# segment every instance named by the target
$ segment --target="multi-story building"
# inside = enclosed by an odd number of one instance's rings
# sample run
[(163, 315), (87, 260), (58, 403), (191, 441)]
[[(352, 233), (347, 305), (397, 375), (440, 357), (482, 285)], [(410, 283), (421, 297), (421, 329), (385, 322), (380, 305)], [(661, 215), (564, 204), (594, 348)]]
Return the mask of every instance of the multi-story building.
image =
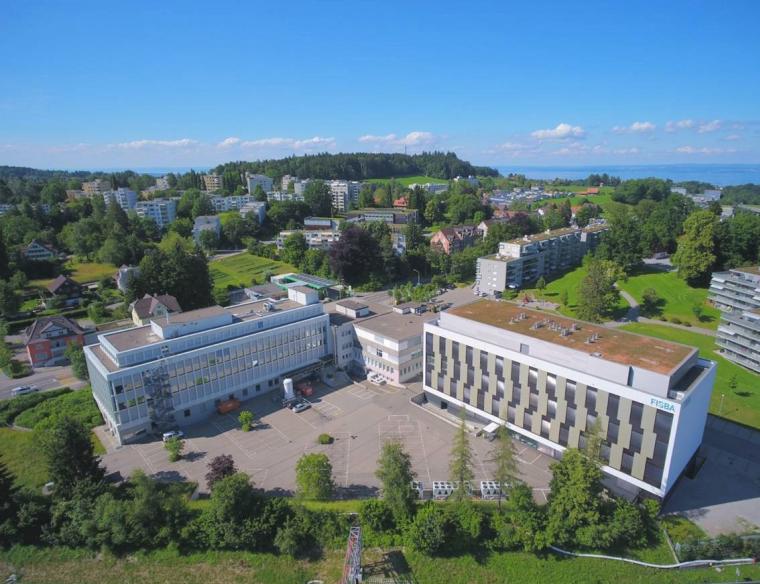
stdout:
[(84, 331), (74, 320), (61, 316), (50, 316), (37, 319), (25, 330), (24, 339), (29, 361), (33, 367), (37, 367), (59, 365), (67, 362), (65, 351), (69, 344), (83, 345)]
[(298, 379), (319, 370), (323, 362), (329, 361), (328, 342), (329, 318), (314, 291), (289, 290), (288, 300), (263, 300), (235, 305), (227, 308), (216, 306), (186, 312), (151, 321), (149, 325), (100, 334), (96, 343), (84, 349), (94, 397), (108, 428), (119, 443), (127, 442), (147, 433), (163, 431), (202, 420), (214, 412), (217, 404), (231, 398), (244, 399), (280, 388), (282, 380), (287, 377)]
[(512, 303), (483, 300), (440, 313), (437, 321), (424, 324), (424, 388), (428, 401), (443, 408), (465, 409), (468, 414), (484, 422), (503, 425), (547, 454), (559, 457), (566, 448), (585, 448), (590, 431), (603, 438), (599, 454), (611, 488), (633, 494), (642, 491), (664, 498), (697, 453), (702, 438), (716, 371), (715, 362), (700, 359), (695, 348), (522, 308)]
[(275, 241), (278, 248), (282, 249), (287, 238), (291, 235), (298, 233), (303, 235), (307, 245), (311, 249), (319, 249), (327, 251), (335, 243), (340, 240), (341, 232), (337, 228), (333, 229), (315, 228), (306, 228), (297, 230), (286, 230), (280, 231)]
[(287, 174), (282, 177), (280, 183), (280, 187), (282, 191), (286, 191), (287, 192), (290, 188), (290, 184), (298, 181), (299, 180), (297, 176), (292, 176)]
[(115, 203), (119, 205), (125, 212), (135, 208), (138, 197), (136, 192), (126, 188), (121, 187), (116, 190), (106, 191), (103, 195), (104, 202), (106, 206)]
[(756, 372), (760, 373), (760, 267), (744, 267), (732, 269), (726, 272), (713, 273), (709, 291), (710, 300), (722, 313), (716, 337), (716, 344), (724, 357)]
[(161, 230), (166, 227), (176, 219), (176, 212), (177, 200), (168, 198), (162, 198), (146, 201), (140, 201), (136, 203), (135, 208), (137, 215), (144, 218), (146, 217), (152, 219)]
[(250, 203), (254, 203), (258, 202), (253, 195), (235, 195), (231, 196), (212, 196), (210, 199), (216, 213), (231, 211), (235, 210), (238, 211), (244, 206)]
[(259, 174), (246, 173), (246, 180), (248, 192), (252, 196), (256, 190), (256, 186), (260, 186), (265, 193), (270, 193), (273, 189), (273, 179), (265, 175)]
[(88, 196), (99, 194), (101, 195), (108, 191), (112, 189), (111, 182), (101, 179), (96, 179), (88, 182), (83, 182), (82, 187), (82, 191)]
[(532, 282), (543, 276), (550, 276), (580, 264), (584, 255), (596, 247), (607, 227), (604, 223), (582, 228), (564, 228), (533, 235), (527, 235), (522, 238), (500, 243), (498, 253), (478, 258), (476, 266), (476, 290), (487, 293), (500, 292), (508, 288), (519, 288), (528, 282)]
[(204, 190), (208, 192), (219, 192), (223, 187), (223, 176), (216, 174), (204, 174), (202, 178), (204, 186)]
[(430, 246), (435, 250), (448, 255), (474, 245), (477, 233), (477, 227), (474, 225), (460, 225), (458, 226), (446, 227), (433, 234), (430, 241)]
[(409, 185), (409, 188), (413, 190), (418, 187), (432, 194), (438, 194), (442, 193), (447, 192), (449, 187), (448, 183), (425, 183), (423, 184), (413, 183)]
[(311, 182), (313, 182), (313, 179), (307, 179), (299, 179), (294, 181), (294, 193), (302, 198), (306, 189)]
[(347, 212), (347, 220), (357, 222), (381, 221), (390, 224), (395, 224), (418, 223), (418, 213), (417, 209), (372, 208), (364, 208), (353, 211)]
[(259, 201), (253, 201), (240, 206), (239, 213), (243, 218), (251, 214), (255, 216), (259, 224), (263, 224), (266, 216), (266, 203)]
[(206, 231), (213, 232), (218, 239), (221, 232), (221, 221), (219, 217), (215, 215), (208, 215), (206, 216), (199, 216), (195, 218), (194, 225), (192, 231), (193, 239), (197, 242), (201, 242), (201, 234)]
[(270, 202), (298, 201), (304, 201), (303, 193), (281, 191), (277, 192), (271, 192), (267, 193), (267, 201)]
[(169, 182), (168, 177), (164, 176), (156, 179), (156, 185), (155, 183), (156, 190), (162, 191), (164, 190), (168, 190), (171, 188)]
[(463, 182), (473, 187), (477, 187), (479, 184), (479, 180), (475, 177), (471, 175), (466, 177), (458, 176), (454, 178), (454, 182)]
[(358, 203), (359, 192), (361, 188), (361, 183), (357, 181), (337, 180), (331, 180), (324, 183), (329, 187), (332, 199), (332, 207), (342, 213), (354, 206)]
[(21, 254), (27, 259), (33, 261), (49, 261), (57, 259), (60, 255), (60, 252), (48, 244), (43, 243), (33, 239), (30, 243), (21, 249)]

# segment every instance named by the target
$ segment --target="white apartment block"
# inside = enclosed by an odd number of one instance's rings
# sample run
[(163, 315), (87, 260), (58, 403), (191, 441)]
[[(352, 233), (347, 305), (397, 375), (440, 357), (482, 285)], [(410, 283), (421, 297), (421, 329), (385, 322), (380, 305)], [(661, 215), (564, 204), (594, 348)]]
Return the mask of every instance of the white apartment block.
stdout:
[(304, 199), (303, 193), (299, 193), (297, 192), (291, 193), (284, 191), (274, 192), (267, 192), (267, 201), (270, 202), (298, 201), (302, 202)]
[(314, 291), (289, 290), (288, 300), (265, 299), (224, 308), (217, 306), (171, 315), (151, 321), (148, 325), (99, 334), (96, 343), (84, 349), (94, 397), (109, 430), (121, 445), (149, 433), (157, 433), (203, 420), (213, 413), (217, 404), (231, 398), (243, 400), (281, 388), (282, 379), (289, 377), (298, 379), (319, 370), (323, 362), (329, 361), (329, 318)]
[(307, 246), (311, 249), (320, 249), (326, 251), (335, 243), (340, 240), (341, 232), (337, 229), (313, 229), (306, 228), (297, 230), (284, 230), (279, 233), (275, 241), (278, 248), (281, 249), (284, 247), (285, 240), (291, 235), (299, 233), (304, 236)]
[(102, 179), (97, 179), (87, 182), (83, 182), (82, 186), (82, 190), (86, 195), (91, 196), (97, 194), (102, 194), (112, 189), (110, 182)]
[(263, 224), (266, 216), (266, 202), (252, 201), (241, 206), (239, 210), (240, 215), (243, 217), (253, 214), (256, 218), (259, 224)]
[(103, 199), (106, 206), (115, 203), (119, 205), (124, 211), (128, 211), (134, 209), (137, 203), (138, 197), (136, 192), (126, 188), (121, 187), (114, 191), (107, 191), (103, 193)]
[(300, 179), (294, 181), (294, 193), (299, 196), (303, 197), (305, 191), (307, 187), (314, 179)]
[(265, 193), (270, 193), (273, 189), (273, 179), (265, 175), (259, 174), (246, 173), (246, 180), (248, 193), (252, 195), (256, 191), (256, 187), (260, 186)]
[(339, 212), (344, 212), (358, 204), (359, 193), (361, 188), (361, 183), (357, 181), (337, 180), (325, 181), (325, 184), (329, 187), (332, 199), (332, 207)]
[(600, 454), (609, 487), (634, 495), (641, 491), (664, 498), (690, 463), (694, 461), (700, 447), (716, 373), (716, 363), (700, 358), (695, 348), (519, 307), (513, 303), (482, 300), (440, 313), (437, 321), (424, 324), (424, 391), (429, 402), (444, 409), (462, 410), (487, 424), (502, 424), (543, 452), (559, 458), (566, 448), (585, 448), (589, 432), (597, 428), (603, 440)]
[(280, 189), (283, 191), (288, 191), (291, 183), (294, 183), (299, 181), (298, 177), (285, 174), (281, 179), (280, 184)]
[(229, 196), (220, 196), (211, 196), (210, 199), (216, 213), (231, 211), (239, 211), (242, 207), (251, 203), (256, 203), (258, 202), (255, 197), (251, 195)]
[(135, 211), (139, 217), (146, 217), (152, 219), (161, 230), (166, 227), (176, 219), (176, 210), (177, 200), (166, 198), (160, 198), (147, 201), (140, 201), (135, 204)]
[(164, 190), (168, 190), (171, 188), (167, 177), (161, 177), (156, 179), (156, 185), (155, 183), (156, 190), (162, 191)]
[(208, 192), (218, 192), (222, 190), (223, 186), (223, 176), (216, 174), (204, 174), (202, 178), (204, 186), (204, 190)]

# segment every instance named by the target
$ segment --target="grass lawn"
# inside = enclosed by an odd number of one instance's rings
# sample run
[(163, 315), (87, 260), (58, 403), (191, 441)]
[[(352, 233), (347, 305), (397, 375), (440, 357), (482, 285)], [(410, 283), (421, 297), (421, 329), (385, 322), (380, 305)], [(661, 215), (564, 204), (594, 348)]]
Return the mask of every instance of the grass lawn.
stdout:
[[(244, 583), (289, 584), (306, 582), (312, 579), (338, 583), (341, 574), (345, 550), (331, 550), (316, 561), (294, 560), (288, 557), (269, 554), (240, 552), (211, 552), (182, 555), (170, 550), (135, 554), (127, 558), (117, 558), (106, 553), (97, 557), (94, 553), (75, 550), (17, 547), (0, 553), (0, 577), (6, 578), (14, 567), (25, 583), (96, 584), (158, 582), (180, 582), (187, 584)], [(663, 571), (603, 560), (563, 558), (551, 554), (540, 556), (524, 553), (487, 554), (477, 557), (470, 555), (447, 558), (430, 558), (414, 552), (397, 549), (388, 550), (370, 548), (364, 550), (362, 558), (365, 576), (368, 580), (374, 576), (401, 583), (432, 584), (478, 584), (550, 582), (554, 584), (585, 582), (623, 584), (729, 582), (737, 581), (734, 568), (717, 571), (711, 568), (688, 570)], [(760, 578), (760, 566), (742, 566), (739, 571), (742, 578)]]
[[(721, 312), (706, 302), (708, 292), (707, 288), (695, 288), (691, 287), (673, 271), (665, 272), (645, 267), (624, 281), (618, 282), (618, 286), (630, 294), (641, 304), (643, 297), (643, 292), (648, 288), (654, 288), (662, 301), (661, 314), (667, 318), (676, 317), (682, 321), (705, 328), (717, 329)], [(703, 308), (703, 314), (699, 320), (693, 315), (692, 308), (696, 303)]]
[[(521, 289), (518, 293), (517, 300), (521, 300), (525, 293), (538, 299), (542, 298), (547, 301), (559, 304), (562, 290), (567, 290), (568, 296), (568, 306), (560, 305), (558, 312), (567, 316), (574, 317), (576, 316), (574, 311), (577, 306), (578, 300), (578, 292), (581, 282), (586, 275), (586, 267), (580, 266), (555, 279), (548, 282), (542, 295), (537, 289)], [(622, 297), (619, 302), (617, 311), (622, 315), (628, 310), (628, 305)]]
[(242, 286), (250, 286), (255, 278), (257, 284), (263, 283), (265, 272), (269, 271), (275, 274), (279, 274), (299, 271), (293, 266), (286, 263), (253, 255), (247, 252), (211, 262), (209, 267), (215, 288), (221, 288), (225, 289), (230, 285), (237, 287)]
[[(713, 337), (662, 325), (634, 323), (621, 327), (625, 330), (698, 347), (701, 356), (717, 362), (717, 374), (715, 386), (711, 399), (710, 413), (760, 429), (760, 376), (723, 358), (716, 350)], [(736, 377), (737, 387), (734, 391), (729, 386), (732, 376)], [(720, 405), (722, 396), (724, 396), (722, 411)]]
[(416, 176), (400, 177), (393, 178), (371, 179), (364, 181), (365, 182), (377, 184), (386, 183), (391, 180), (395, 180), (402, 184), (404, 187), (417, 183), (421, 184), (430, 183), (446, 183), (450, 182), (446, 179), (417, 175)]
[(16, 477), (16, 483), (21, 486), (36, 489), (41, 488), (47, 481), (47, 470), (38, 447), (35, 443), (33, 432), (22, 431), (9, 428), (0, 428), (0, 459), (7, 465), (9, 469)]
[[(93, 262), (81, 262), (77, 260), (70, 260), (63, 265), (63, 272), (67, 274), (78, 283), (82, 284), (92, 282), (96, 282), (105, 277), (113, 277), (116, 273), (118, 268), (112, 264)], [(29, 281), (30, 286), (47, 286), (53, 279), (40, 279)]]

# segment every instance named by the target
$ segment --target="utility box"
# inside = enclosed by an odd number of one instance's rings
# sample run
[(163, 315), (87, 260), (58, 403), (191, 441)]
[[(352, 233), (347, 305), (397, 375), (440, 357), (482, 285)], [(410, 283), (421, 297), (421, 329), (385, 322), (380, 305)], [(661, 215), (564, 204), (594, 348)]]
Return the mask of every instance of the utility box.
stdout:
[(235, 410), (239, 408), (241, 404), (239, 400), (233, 398), (224, 401), (218, 404), (216, 408), (219, 414), (225, 414)]
[(480, 481), (481, 498), (488, 500), (498, 499), (502, 494), (501, 486), (499, 482), (490, 480), (485, 481)]
[(419, 481), (413, 481), (415, 480), (411, 481), (411, 489), (415, 492), (416, 492), (419, 499), (423, 499), (424, 491), (424, 486), (423, 482)]

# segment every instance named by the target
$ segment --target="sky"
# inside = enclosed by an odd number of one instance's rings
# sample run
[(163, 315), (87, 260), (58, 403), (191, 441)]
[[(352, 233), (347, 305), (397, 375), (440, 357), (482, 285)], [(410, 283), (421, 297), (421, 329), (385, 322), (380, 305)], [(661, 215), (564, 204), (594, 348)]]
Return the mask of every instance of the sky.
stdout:
[(553, 165), (711, 163), (760, 163), (760, 1), (563, 1), (344, 1), (282, 2), (104, 1), (95, 2), (6, 0), (0, 24), (0, 164), (49, 168), (206, 167), (230, 160), (248, 160), (320, 152), (449, 150), (474, 163), (493, 165)]

